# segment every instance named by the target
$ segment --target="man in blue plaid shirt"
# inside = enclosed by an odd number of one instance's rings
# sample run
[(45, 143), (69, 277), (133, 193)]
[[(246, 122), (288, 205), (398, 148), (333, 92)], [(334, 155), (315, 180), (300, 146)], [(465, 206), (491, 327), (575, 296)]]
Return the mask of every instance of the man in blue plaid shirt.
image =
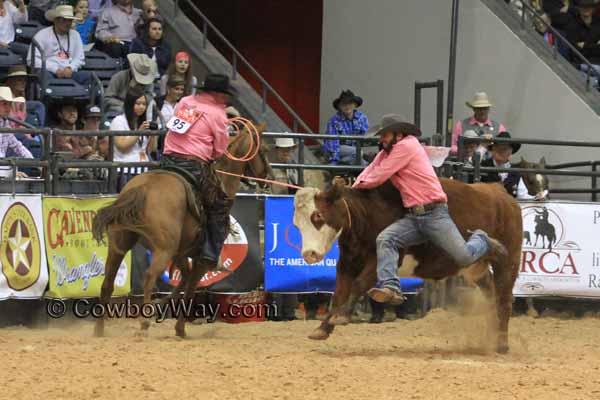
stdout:
[[(361, 97), (357, 96), (350, 90), (345, 90), (333, 102), (333, 106), (337, 111), (335, 115), (331, 117), (327, 124), (326, 133), (330, 135), (358, 135), (363, 136), (367, 131), (369, 126), (367, 116), (356, 108), (361, 106), (363, 101)], [(324, 148), (329, 158), (329, 164), (344, 164), (349, 165), (355, 163), (356, 149), (356, 141), (325, 140)], [(362, 159), (361, 163), (366, 164)]]

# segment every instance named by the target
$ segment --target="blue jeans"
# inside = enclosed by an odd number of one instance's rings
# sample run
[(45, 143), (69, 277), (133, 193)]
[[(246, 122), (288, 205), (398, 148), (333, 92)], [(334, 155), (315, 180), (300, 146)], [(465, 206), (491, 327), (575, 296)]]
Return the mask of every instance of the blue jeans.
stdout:
[(487, 233), (477, 229), (466, 243), (450, 216), (447, 205), (443, 204), (430, 211), (418, 216), (409, 214), (391, 224), (380, 233), (376, 239), (377, 251), (377, 275), (380, 285), (400, 292), (399, 279), (397, 272), (399, 260), (399, 249), (405, 249), (429, 241), (446, 251), (460, 267), (469, 266), (486, 254), (489, 247)]
[[(85, 86), (90, 84), (91, 80), (91, 73), (88, 71), (77, 71), (72, 73), (72, 75), (71, 79), (72, 79), (81, 85)], [(49, 79), (55, 79), (57, 78), (55, 74), (50, 72), (51, 71), (46, 71), (46, 81), (47, 83)]]

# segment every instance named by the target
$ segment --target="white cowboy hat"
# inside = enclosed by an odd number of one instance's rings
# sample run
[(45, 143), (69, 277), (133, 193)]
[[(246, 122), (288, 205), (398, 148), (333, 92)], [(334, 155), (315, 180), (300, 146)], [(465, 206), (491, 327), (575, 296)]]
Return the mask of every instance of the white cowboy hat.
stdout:
[(146, 54), (131, 53), (126, 56), (129, 62), (130, 68), (133, 74), (135, 81), (142, 85), (148, 85), (154, 82), (157, 72), (157, 66), (156, 62), (149, 58)]
[(475, 131), (471, 130), (466, 130), (462, 135), (465, 139), (474, 138), (479, 138), (479, 136)]
[(472, 101), (468, 102), (467, 100), (466, 105), (471, 108), (484, 108), (491, 107), (492, 105), (489, 100), (488, 95), (484, 92), (477, 92), (474, 96)]
[(296, 146), (296, 144), (292, 138), (277, 138), (275, 142), (275, 146), (278, 148), (291, 148)]
[(22, 97), (13, 97), (12, 92), (10, 88), (5, 86), (1, 86), (0, 89), (0, 101), (15, 102), (23, 103), (26, 100)]
[(70, 5), (58, 5), (53, 9), (49, 10), (45, 13), (45, 17), (48, 21), (52, 22), (58, 17), (71, 20), (75, 20), (80, 21), (81, 19), (75, 16), (73, 11), (73, 7)]

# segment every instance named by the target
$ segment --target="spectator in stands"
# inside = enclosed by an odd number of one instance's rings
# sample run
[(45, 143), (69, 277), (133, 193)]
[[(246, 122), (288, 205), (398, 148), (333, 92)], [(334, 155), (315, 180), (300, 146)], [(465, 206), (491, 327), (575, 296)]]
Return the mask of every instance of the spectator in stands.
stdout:
[(127, 57), (130, 68), (116, 73), (111, 79), (108, 87), (105, 93), (105, 112), (113, 112), (122, 113), (125, 98), (129, 90), (142, 90), (149, 95), (153, 94), (154, 88), (153, 82), (157, 72), (157, 68), (156, 63), (144, 54), (129, 54)]
[(573, 21), (575, 19), (576, 11), (572, 0), (543, 0), (541, 5), (543, 10), (549, 17), (551, 22), (551, 26), (559, 31), (564, 32)]
[[(297, 146), (293, 138), (277, 138), (275, 142), (276, 152), (276, 163), (291, 164), (296, 163), (294, 156)], [(282, 169), (278, 168), (274, 170), (274, 180), (287, 184), (298, 185), (298, 170), (294, 169)], [(271, 190), (273, 194), (294, 194), (297, 190), (295, 189), (277, 185), (272, 185)]]
[(85, 110), (84, 115), (84, 119), (83, 130), (88, 131), (95, 131), (100, 130), (100, 125), (102, 114), (100, 107), (96, 105), (88, 105)]
[(110, 0), (88, 0), (89, 15), (95, 23), (97, 22), (105, 8), (106, 8), (112, 4)]
[[(13, 151), (18, 157), (29, 158), (33, 158), (31, 152), (12, 134), (4, 134), (0, 136), (0, 159), (6, 157), (9, 150)], [(0, 88), (0, 128), (5, 128), (9, 127), (8, 120), (6, 119), (10, 114), (12, 107), (12, 103), (17, 102), (24, 102), (23, 98), (14, 98), (9, 87), (4, 86)], [(0, 167), (0, 177), (8, 177), (12, 175), (11, 167)]]
[(473, 110), (473, 116), (469, 117), (457, 122), (454, 127), (452, 135), (451, 153), (456, 155), (458, 137), (468, 130), (472, 130), (477, 133), (480, 137), (491, 139), (506, 130), (504, 125), (489, 118), (490, 109), (492, 105), (489, 100), (488, 95), (484, 92), (477, 92), (471, 102), (465, 104)]
[(50, 25), (47, 20), (45, 16), (46, 12), (54, 8), (59, 4), (65, 1), (62, 0), (30, 0), (28, 4), (29, 4), (29, 21), (36, 21), (44, 25)]
[(132, 0), (115, 0), (115, 4), (103, 11), (98, 23), (96, 30), (96, 38), (98, 47), (113, 58), (125, 58), (129, 51), (131, 43), (136, 37), (135, 27), (137, 22), (141, 17), (141, 10), (132, 6)]
[[(55, 125), (55, 128), (65, 131), (73, 131), (77, 130), (77, 125), (79, 114), (77, 106), (71, 102), (66, 102), (61, 105), (57, 113), (57, 118), (58, 124)], [(54, 151), (65, 152), (73, 152), (77, 157), (76, 148), (78, 144), (73, 145), (74, 140), (71, 136), (61, 135), (55, 135), (53, 147)]]
[(165, 122), (168, 122), (171, 118), (173, 116), (176, 105), (183, 96), (184, 92), (185, 82), (181, 79), (177, 77), (174, 77), (168, 81), (168, 88), (167, 95), (160, 99), (158, 103), (162, 115)]
[(136, 32), (138, 37), (141, 37), (143, 32), (144, 26), (150, 19), (158, 18), (162, 21), (162, 17), (160, 16), (158, 8), (154, 0), (144, 0), (142, 4), (142, 16), (136, 25)]
[[(69, 5), (60, 5), (46, 13), (46, 18), (55, 25), (43, 29), (35, 33), (34, 40), (40, 44), (46, 60), (46, 78), (72, 79), (81, 84), (85, 85), (89, 83), (90, 75), (88, 71), (78, 71), (85, 64), (85, 57), (81, 38), (77, 31), (71, 29), (72, 22), (77, 19), (73, 13), (73, 7)], [(35, 51), (35, 64), (36, 68), (42, 68), (42, 59), (39, 51)], [(32, 53), (28, 53), (29, 60)]]
[[(520, 200), (526, 200), (535, 199), (535, 196), (529, 195), (528, 190), (520, 174), (515, 172), (503, 172), (499, 173), (493, 172), (486, 175), (482, 174), (481, 181), (490, 183), (493, 182), (501, 182), (509, 194)], [(481, 167), (511, 168), (511, 156), (520, 150), (521, 144), (517, 143), (506, 144), (492, 143), (491, 148), (491, 158), (483, 161), (482, 160)], [(511, 135), (507, 132), (503, 132), (496, 137), (510, 139)]]
[[(567, 38), (572, 45), (578, 48), (582, 55), (588, 59), (593, 65), (600, 65), (600, 19), (594, 16), (594, 11), (597, 4), (596, 0), (579, 0), (575, 2), (576, 10), (575, 17), (566, 29), (567, 33)], [(596, 66), (596, 71), (600, 68)], [(573, 60), (579, 63), (579, 60)]]
[[(130, 91), (126, 96), (124, 106), (124, 113), (119, 115), (113, 119), (110, 126), (110, 130), (114, 131), (143, 130), (156, 129), (155, 125), (152, 121), (152, 118), (148, 118), (147, 108), (151, 101), (148, 96), (137, 91)], [(128, 162), (142, 162), (151, 160), (149, 156), (152, 151), (156, 150), (157, 136), (118, 136), (114, 138), (114, 160)], [(142, 168), (132, 169), (125, 168), (120, 179), (120, 188), (132, 177), (137, 173), (142, 173)]]
[(161, 19), (153, 18), (147, 21), (142, 31), (142, 35), (131, 42), (130, 53), (137, 53), (149, 55), (147, 56), (156, 62), (158, 69), (158, 73), (160, 76), (164, 75), (171, 60), (171, 50), (169, 44), (163, 41), (163, 23)]
[(13, 52), (22, 56), (26, 56), (28, 48), (26, 44), (15, 42), (15, 25), (28, 21), (28, 12), (23, 0), (17, 0), (17, 6), (14, 5), (11, 0), (0, 0), (0, 48), (8, 48)]
[(167, 83), (170, 78), (174, 76), (178, 77), (184, 80), (185, 84), (185, 91), (184, 96), (195, 95), (198, 84), (197, 78), (192, 74), (191, 67), (191, 59), (189, 54), (185, 52), (178, 52), (175, 57), (175, 60), (169, 66), (166, 74), (160, 79), (160, 95), (165, 96), (167, 89)]
[[(362, 105), (363, 101), (361, 97), (357, 96), (350, 90), (346, 90), (341, 92), (340, 96), (333, 101), (333, 108), (338, 111), (328, 121), (326, 130), (326, 134), (331, 135), (355, 135), (364, 136), (368, 129), (368, 120), (365, 114), (356, 109)], [(355, 141), (325, 140), (324, 147), (329, 159), (329, 164), (344, 164), (349, 165), (355, 163), (356, 152)]]
[(89, 4), (88, 0), (77, 0), (74, 7), (75, 15), (78, 20), (75, 27), (77, 31), (80, 35), (83, 45), (86, 45), (93, 42), (95, 27), (95, 22), (93, 18), (89, 15)]
[[(93, 159), (96, 151), (96, 137), (73, 136), (70, 140), (73, 152), (76, 158), (83, 159)], [(101, 111), (99, 107), (95, 105), (89, 105), (85, 107), (84, 118), (84, 125), (83, 130), (88, 131), (95, 131), (99, 130), (101, 115)]]

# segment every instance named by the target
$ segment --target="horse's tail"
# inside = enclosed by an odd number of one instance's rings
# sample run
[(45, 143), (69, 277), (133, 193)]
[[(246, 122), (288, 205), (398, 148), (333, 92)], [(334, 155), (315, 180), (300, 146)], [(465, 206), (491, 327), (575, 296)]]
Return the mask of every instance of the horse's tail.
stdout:
[(152, 245), (152, 240), (144, 229), (145, 225), (143, 220), (143, 216), (146, 199), (146, 189), (142, 186), (138, 186), (121, 194), (114, 203), (99, 210), (93, 220), (92, 229), (93, 238), (99, 243), (104, 242), (104, 233), (107, 232), (109, 227), (118, 230), (130, 231), (138, 234), (142, 236)]

